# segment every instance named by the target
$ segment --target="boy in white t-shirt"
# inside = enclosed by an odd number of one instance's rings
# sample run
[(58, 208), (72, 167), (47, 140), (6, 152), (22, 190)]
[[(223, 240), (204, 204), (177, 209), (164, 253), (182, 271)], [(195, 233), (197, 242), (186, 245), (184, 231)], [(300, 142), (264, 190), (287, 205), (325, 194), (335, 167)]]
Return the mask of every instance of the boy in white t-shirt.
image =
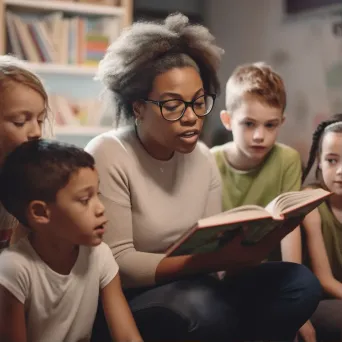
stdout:
[(2, 168), (0, 178), (0, 199), (7, 211), (17, 218), (20, 223), (28, 227), (30, 231), (29, 235), (5, 250), (0, 256), (0, 340), (8, 342), (70, 342), (89, 341), (100, 295), (113, 340), (118, 341), (142, 341), (121, 288), (117, 265), (108, 246), (102, 242), (105, 222), (104, 208), (98, 197), (98, 188), (99, 182), (93, 159), (86, 151), (70, 145), (40, 140), (25, 142), (13, 151), (6, 160)]

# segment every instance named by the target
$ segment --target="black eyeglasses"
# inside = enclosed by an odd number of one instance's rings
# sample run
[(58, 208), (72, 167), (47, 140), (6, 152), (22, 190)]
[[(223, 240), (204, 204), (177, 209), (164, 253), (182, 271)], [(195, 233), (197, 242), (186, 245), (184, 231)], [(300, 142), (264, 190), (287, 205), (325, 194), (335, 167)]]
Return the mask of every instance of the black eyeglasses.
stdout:
[(162, 101), (157, 101), (149, 99), (143, 99), (143, 101), (147, 103), (151, 103), (156, 105), (160, 107), (161, 114), (165, 120), (170, 121), (176, 121), (182, 118), (186, 110), (190, 106), (195, 114), (199, 117), (203, 117), (209, 114), (213, 108), (216, 97), (216, 94), (206, 94), (198, 97), (192, 101), (188, 102), (180, 99), (173, 99)]

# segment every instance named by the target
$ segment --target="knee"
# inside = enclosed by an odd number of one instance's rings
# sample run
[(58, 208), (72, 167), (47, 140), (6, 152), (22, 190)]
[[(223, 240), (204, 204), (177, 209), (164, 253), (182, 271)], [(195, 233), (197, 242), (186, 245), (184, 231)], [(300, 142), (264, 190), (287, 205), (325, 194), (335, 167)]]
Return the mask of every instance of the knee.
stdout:
[(327, 299), (321, 301), (317, 309), (311, 318), (312, 324), (314, 325), (318, 339), (324, 341), (342, 341), (342, 300), (334, 299)]
[(171, 337), (175, 340), (189, 340), (206, 341), (211, 340), (215, 341), (228, 340), (233, 340), (236, 334), (238, 324), (237, 319), (238, 315), (227, 304), (218, 286), (210, 280), (201, 279), (201, 281), (181, 282), (174, 284), (163, 301), (156, 302), (134, 313), (138, 325), (143, 335), (147, 336), (148, 331), (143, 332), (140, 327), (148, 329), (148, 322), (154, 322), (154, 326), (158, 327), (158, 332), (154, 329), (154, 336), (158, 335), (160, 340), (165, 340), (165, 336)]
[(177, 310), (178, 308), (180, 315), (187, 318), (189, 335), (195, 339), (206, 340), (213, 340), (217, 341), (233, 339), (237, 335), (238, 319), (238, 315), (231, 306), (229, 306), (223, 295), (221, 290), (217, 287), (204, 283), (202, 284), (195, 284), (185, 292), (181, 293), (178, 299)]
[(192, 318), (192, 326), (200, 325), (216, 325), (222, 323), (227, 323), (226, 320), (231, 314), (229, 306), (227, 306), (226, 302), (220, 294), (215, 291), (215, 289), (205, 287), (201, 288), (195, 287), (187, 292), (185, 296), (182, 299), (183, 312), (187, 312), (188, 317)]
[(301, 300), (305, 302), (311, 301), (313, 306), (316, 308), (321, 298), (322, 294), (322, 289), (319, 281), (315, 275), (304, 265), (292, 263), (290, 264), (292, 269), (291, 273), (292, 285), (293, 289), (298, 293)]

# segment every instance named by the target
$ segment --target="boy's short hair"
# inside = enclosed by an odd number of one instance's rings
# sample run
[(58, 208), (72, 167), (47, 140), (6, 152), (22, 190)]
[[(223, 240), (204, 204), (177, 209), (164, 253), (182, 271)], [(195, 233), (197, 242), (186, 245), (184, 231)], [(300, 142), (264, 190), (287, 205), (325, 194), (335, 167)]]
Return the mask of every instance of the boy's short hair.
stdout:
[(234, 70), (226, 85), (226, 108), (228, 112), (232, 113), (238, 108), (246, 95), (250, 95), (261, 102), (270, 106), (281, 109), (283, 113), (286, 106), (286, 97), (285, 86), (281, 76), (277, 73), (268, 65), (262, 62), (257, 63), (241, 65)]
[(19, 222), (27, 226), (26, 211), (30, 202), (34, 200), (40, 200), (49, 203), (54, 202), (58, 191), (67, 185), (72, 174), (83, 168), (89, 168), (94, 169), (95, 163), (94, 158), (82, 149), (72, 145), (54, 141), (42, 140), (31, 140), (19, 146), (7, 156), (0, 173), (0, 200), (7, 211), (13, 215)]

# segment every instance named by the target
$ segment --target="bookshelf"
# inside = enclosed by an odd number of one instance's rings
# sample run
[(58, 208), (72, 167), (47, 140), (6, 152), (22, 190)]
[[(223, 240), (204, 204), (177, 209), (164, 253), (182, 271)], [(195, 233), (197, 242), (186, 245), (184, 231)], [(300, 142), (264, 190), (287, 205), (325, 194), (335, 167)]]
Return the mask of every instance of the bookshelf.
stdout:
[[(35, 26), (35, 22), (27, 24), (26, 16), (29, 18), (44, 18), (61, 12), (61, 21), (84, 20), (83, 27), (89, 28), (90, 21), (94, 20), (103, 21), (102, 25), (108, 34), (108, 42), (114, 41), (122, 27), (131, 25), (133, 14), (133, 0), (119, 0), (117, 6), (95, 4), (88, 2), (75, 2), (71, 0), (0, 0), (0, 53), (3, 54), (10, 52), (16, 55), (13, 51), (12, 41), (10, 38), (9, 13), (14, 14), (14, 17), (21, 16), (26, 24), (38, 51), (39, 61), (30, 57), (22, 47), (21, 51), (25, 53), (25, 57), (19, 56), (19, 58), (26, 59), (26, 63), (29, 69), (42, 76), (46, 86), (45, 79), (52, 79), (52, 84), (46, 88), (49, 90), (54, 88), (55, 77), (58, 77), (60, 84), (62, 79), (66, 89), (71, 81), (77, 79), (81, 88), (93, 81), (97, 68), (96, 63), (84, 61), (80, 62), (78, 58), (79, 54), (77, 50), (82, 44), (77, 41), (77, 47), (71, 53), (70, 42), (65, 44), (63, 58), (58, 54), (58, 58), (50, 59), (45, 57), (48, 53), (43, 56), (44, 44), (40, 50), (36, 40), (41, 40), (34, 37), (34, 32), (41, 32), (41, 28), (33, 30), (31, 26)], [(94, 126), (92, 123), (79, 125), (74, 125), (72, 121), (55, 126), (53, 131), (58, 136), (87, 136), (91, 137), (111, 129), (111, 126)], [(81, 24), (73, 22), (69, 27), (69, 40), (70, 38), (70, 29), (79, 28)], [(12, 32), (20, 33), (21, 29), (14, 25), (16, 30), (12, 28)], [(73, 31), (76, 37), (80, 37), (80, 31)], [(117, 34), (116, 36), (108, 32), (113, 31), (113, 26)], [(73, 88), (70, 88), (70, 96), (73, 92)], [(72, 61), (70, 61), (70, 54), (73, 54)], [(54, 45), (58, 45), (52, 40)], [(11, 21), (18, 20), (17, 18)]]
[(71, 2), (54, 0), (3, 0), (4, 5), (10, 8), (16, 8), (22, 10), (32, 10), (36, 12), (62, 11), (67, 13), (78, 14), (94, 15), (105, 16), (121, 16), (125, 15), (125, 8), (122, 6), (113, 6)]
[(39, 74), (47, 74), (54, 75), (52, 74), (63, 75), (75, 75), (94, 76), (97, 70), (96, 67), (76, 65), (68, 65), (49, 63), (36, 63), (26, 62), (27, 66), (33, 71)]
[(57, 135), (62, 135), (69, 136), (67, 135), (78, 136), (95, 136), (102, 133), (106, 132), (112, 129), (112, 127), (108, 126), (77, 126), (68, 125), (64, 126), (59, 126), (55, 127), (53, 131)]

